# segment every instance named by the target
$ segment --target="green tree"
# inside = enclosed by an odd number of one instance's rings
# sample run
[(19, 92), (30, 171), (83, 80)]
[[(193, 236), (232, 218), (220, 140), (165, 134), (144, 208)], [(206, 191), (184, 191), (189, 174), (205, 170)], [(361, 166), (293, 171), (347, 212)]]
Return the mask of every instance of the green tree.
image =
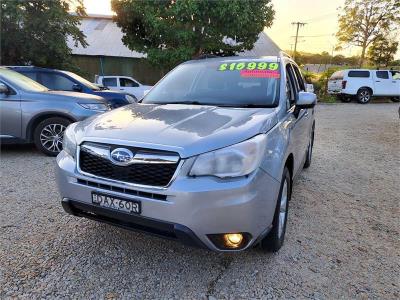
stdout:
[[(0, 32), (1, 42), (0, 46), (1, 60), (1, 64), (6, 65), (19, 65), (30, 64), (40, 66), (60, 68), (69, 68), (71, 61), (71, 50), (67, 45), (67, 38), (71, 38), (76, 44), (80, 43), (84, 48), (88, 45), (85, 41), (85, 36), (79, 29), (80, 17), (85, 15), (85, 10), (81, 0), (56, 0), (52, 1), (44, 0), (31, 0), (27, 1), (19, 0), (0, 0), (1, 25)], [(76, 14), (71, 16), (70, 11), (74, 5), (76, 8)]]
[(361, 67), (364, 62), (367, 48), (374, 42), (374, 40), (384, 32), (391, 31), (394, 27), (400, 23), (400, 0), (346, 0), (342, 12), (339, 16), (339, 29), (336, 35), (340, 44), (346, 44), (358, 46), (362, 49), (359, 65)]
[(397, 51), (399, 44), (400, 43), (395, 41), (387, 38), (386, 36), (382, 35), (377, 37), (372, 44), (368, 50), (368, 57), (371, 62), (376, 66), (383, 66), (387, 67), (394, 59), (394, 56)]
[(183, 61), (205, 54), (231, 55), (239, 51), (252, 49), (260, 33), (266, 27), (271, 27), (274, 16), (271, 0), (253, 0), (243, 1), (239, 0), (223, 1), (173, 0), (156, 0), (152, 1), (130, 0), (112, 0), (112, 8), (116, 13), (114, 19), (123, 32), (123, 43), (132, 50), (147, 54), (147, 58), (153, 64), (165, 68), (170, 68)]

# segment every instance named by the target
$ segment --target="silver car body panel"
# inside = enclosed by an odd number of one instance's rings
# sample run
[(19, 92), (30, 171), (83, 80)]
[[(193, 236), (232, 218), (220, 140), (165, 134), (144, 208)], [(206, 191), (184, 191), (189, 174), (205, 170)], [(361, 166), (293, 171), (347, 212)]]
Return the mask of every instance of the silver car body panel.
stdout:
[(103, 98), (93, 95), (74, 92), (53, 91), (33, 92), (24, 90), (12, 84), (5, 78), (0, 75), (0, 83), (4, 83), (13, 90), (14, 94), (0, 94), (0, 135), (8, 135), (22, 140), (31, 141), (31, 134), (34, 129), (31, 125), (38, 118), (42, 118), (46, 116), (59, 116), (67, 118), (73, 121), (79, 121), (99, 113), (98, 111), (94, 111), (84, 108), (77, 103), (101, 103), (107, 105), (107, 103)]

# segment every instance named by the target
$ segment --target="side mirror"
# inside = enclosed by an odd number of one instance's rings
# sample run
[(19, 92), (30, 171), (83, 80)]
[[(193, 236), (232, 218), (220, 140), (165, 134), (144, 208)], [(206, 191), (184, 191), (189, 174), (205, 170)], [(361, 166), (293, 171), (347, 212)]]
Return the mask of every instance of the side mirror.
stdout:
[(8, 88), (5, 84), (1, 83), (0, 84), (0, 94), (7, 94), (9, 93), (9, 89)]
[(80, 92), (82, 91), (82, 89), (81, 85), (77, 84), (73, 84), (72, 89), (73, 91)]
[(298, 98), (296, 102), (296, 107), (299, 109), (303, 109), (312, 108), (316, 105), (317, 101), (317, 97), (316, 94), (308, 92), (299, 92), (298, 94)]
[(312, 84), (307, 84), (306, 87), (306, 92), (313, 93), (314, 93), (314, 85)]

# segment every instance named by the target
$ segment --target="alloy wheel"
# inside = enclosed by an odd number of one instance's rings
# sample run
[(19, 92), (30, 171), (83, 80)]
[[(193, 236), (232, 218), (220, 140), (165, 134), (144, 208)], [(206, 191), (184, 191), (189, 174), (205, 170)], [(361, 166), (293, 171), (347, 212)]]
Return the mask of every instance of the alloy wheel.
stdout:
[(287, 179), (285, 179), (281, 195), (279, 213), (278, 233), (279, 238), (280, 237), (281, 237), (284, 231), (285, 224), (287, 212), (288, 191), (288, 188)]
[(66, 128), (67, 127), (61, 124), (49, 124), (43, 128), (40, 134), (40, 140), (43, 147), (49, 151), (54, 152), (60, 152), (62, 149), (62, 145), (63, 135)]
[(370, 93), (368, 91), (364, 90), (365, 91), (361, 91), (359, 99), (361, 103), (362, 102), (365, 103), (369, 101), (370, 99)]

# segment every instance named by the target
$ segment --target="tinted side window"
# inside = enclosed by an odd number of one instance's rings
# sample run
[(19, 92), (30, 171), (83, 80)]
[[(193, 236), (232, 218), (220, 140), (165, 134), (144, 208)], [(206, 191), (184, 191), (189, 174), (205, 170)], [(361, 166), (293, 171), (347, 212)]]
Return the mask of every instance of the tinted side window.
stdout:
[(46, 73), (44, 72), (40, 74), (40, 83), (52, 90), (57, 90), (70, 91), (74, 90), (72, 88), (74, 84), (74, 82), (66, 77), (63, 76), (58, 74), (50, 73)]
[(35, 81), (37, 81), (37, 73), (33, 72), (18, 72), (21, 73), (23, 75), (28, 77)]
[(120, 86), (125, 87), (138, 87), (139, 85), (135, 82), (129, 79), (125, 78), (120, 78)]
[(388, 71), (376, 71), (376, 74), (377, 78), (385, 79), (389, 79), (389, 76)]
[(117, 79), (115, 78), (103, 78), (103, 80), (102, 81), (104, 86), (109, 87), (116, 87), (117, 85)]
[(298, 86), (300, 89), (300, 91), (305, 91), (305, 85), (304, 80), (299, 69), (296, 67), (298, 66), (292, 65), (292, 69), (294, 70), (294, 74), (295, 74), (297, 80)]
[(348, 77), (352, 77), (369, 78), (370, 76), (370, 72), (368, 71), (349, 71), (348, 76)]
[(400, 71), (391, 71), (392, 75), (392, 78), (395, 80), (400, 80)]
[(287, 75), (286, 80), (286, 97), (287, 109), (291, 108), (295, 103), (296, 97), (295, 79), (293, 73), (293, 72), (291, 67), (290, 64), (286, 65), (286, 71)]

